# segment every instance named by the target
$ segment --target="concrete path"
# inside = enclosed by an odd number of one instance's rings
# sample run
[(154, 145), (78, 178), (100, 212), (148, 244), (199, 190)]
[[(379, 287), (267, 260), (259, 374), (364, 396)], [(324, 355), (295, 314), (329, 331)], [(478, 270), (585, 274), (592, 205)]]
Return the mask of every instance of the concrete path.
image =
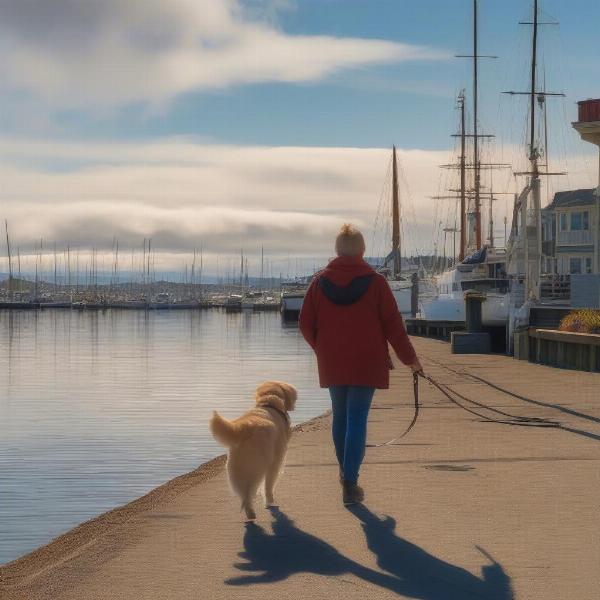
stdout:
[[(415, 344), (428, 373), (469, 398), (514, 414), (552, 418), (564, 424), (562, 430), (488, 424), (450, 404), (435, 388), (421, 384), (422, 413), (413, 431), (396, 446), (369, 449), (360, 480), (368, 495), (364, 504), (351, 510), (343, 508), (327, 418), (312, 421), (293, 437), (286, 468), (278, 489), (279, 509), (260, 510), (256, 524), (244, 526), (236, 500), (229, 494), (222, 459), (162, 487), (141, 500), (84, 525), (36, 553), (0, 569), (0, 599), (88, 600), (315, 599), (415, 598), (426, 600), (509, 600), (599, 600), (600, 590), (600, 375), (557, 370), (498, 356), (452, 356), (446, 343), (415, 338)], [(411, 376), (400, 366), (392, 373), (392, 389), (377, 393), (369, 424), (369, 442), (383, 442), (398, 435), (412, 419)], [(462, 374), (465, 370), (526, 397), (520, 400)]]

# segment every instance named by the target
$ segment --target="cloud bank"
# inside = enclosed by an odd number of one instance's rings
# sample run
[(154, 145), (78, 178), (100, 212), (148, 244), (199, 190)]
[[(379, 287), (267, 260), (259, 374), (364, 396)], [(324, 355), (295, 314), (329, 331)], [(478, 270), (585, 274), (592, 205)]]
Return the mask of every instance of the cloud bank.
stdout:
[[(40, 237), (82, 247), (110, 248), (114, 237), (119, 238), (122, 246), (139, 246), (142, 239), (152, 237), (157, 248), (172, 252), (186, 252), (201, 244), (214, 253), (235, 251), (241, 247), (256, 251), (262, 243), (274, 253), (313, 256), (331, 254), (331, 238), (344, 220), (351, 220), (366, 228), (373, 224), (390, 159), (390, 150), (380, 149), (225, 146), (173, 140), (139, 144), (84, 144), (0, 139), (0, 165), (2, 217), (9, 219), (13, 237), (22, 245), (30, 245)], [(414, 182), (427, 181), (445, 153), (415, 151), (402, 152), (401, 157)]]
[(446, 54), (423, 47), (372, 39), (348, 38), (319, 35), (289, 35), (277, 29), (271, 19), (254, 16), (237, 0), (107, 0), (88, 2), (75, 0), (0, 0), (0, 81), (5, 90), (21, 92), (34, 97), (55, 108), (99, 109), (137, 103), (159, 106), (180, 94), (194, 90), (215, 90), (235, 85), (260, 82), (303, 82), (319, 80), (342, 69), (362, 67), (376, 63), (445, 58)]
[[(384, 253), (389, 241), (389, 149), (235, 146), (208, 144), (191, 140), (169, 139), (145, 143), (84, 143), (7, 139), (0, 139), (0, 219), (8, 218), (14, 245), (29, 253), (41, 237), (49, 249), (55, 240), (59, 247), (110, 249), (117, 237), (121, 248), (141, 248), (143, 238), (152, 238), (153, 247), (167, 256), (187, 255), (201, 245), (211, 257), (237, 254), (242, 247), (249, 254), (258, 255), (262, 244), (269, 255), (311, 258), (331, 256), (333, 238), (342, 221), (352, 221), (364, 229), (370, 254)], [(454, 204), (449, 201), (429, 199), (453, 184), (442, 177), (455, 175), (439, 169), (440, 164), (448, 162), (448, 152), (402, 149), (398, 152), (401, 166), (404, 245), (406, 252), (431, 252), (439, 241), (439, 229), (453, 224)], [(570, 180), (558, 182), (564, 187), (588, 187), (595, 185), (597, 164), (593, 157), (582, 157), (573, 163)], [(513, 199), (505, 195), (495, 206), (498, 229)], [(509, 173), (503, 188), (497, 176), (495, 191), (514, 190)]]

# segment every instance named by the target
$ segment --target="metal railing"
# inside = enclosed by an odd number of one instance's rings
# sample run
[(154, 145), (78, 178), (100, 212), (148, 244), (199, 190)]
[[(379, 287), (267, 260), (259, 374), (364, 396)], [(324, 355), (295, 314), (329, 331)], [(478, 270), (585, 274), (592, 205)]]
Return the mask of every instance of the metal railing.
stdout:
[(591, 230), (576, 230), (572, 231), (560, 231), (558, 234), (557, 244), (562, 246), (567, 245), (588, 245), (593, 243), (593, 238)]
[(545, 299), (562, 300), (569, 300), (571, 291), (570, 280), (570, 275), (552, 274), (542, 274), (540, 280), (540, 296)]

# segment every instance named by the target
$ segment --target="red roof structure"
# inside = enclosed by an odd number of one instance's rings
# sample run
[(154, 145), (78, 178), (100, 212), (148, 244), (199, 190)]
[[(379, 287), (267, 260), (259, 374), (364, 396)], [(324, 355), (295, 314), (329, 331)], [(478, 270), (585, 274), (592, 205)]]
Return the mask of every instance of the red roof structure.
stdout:
[(578, 122), (593, 122), (600, 121), (600, 99), (587, 99), (589, 100), (578, 101)]

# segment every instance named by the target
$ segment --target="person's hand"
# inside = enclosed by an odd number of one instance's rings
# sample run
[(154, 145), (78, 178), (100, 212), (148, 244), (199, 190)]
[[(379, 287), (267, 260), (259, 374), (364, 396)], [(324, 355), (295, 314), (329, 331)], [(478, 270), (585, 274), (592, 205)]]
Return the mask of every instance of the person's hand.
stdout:
[(415, 361), (411, 364), (409, 366), (411, 369), (413, 373), (423, 373), (423, 368), (418, 358), (415, 358)]

